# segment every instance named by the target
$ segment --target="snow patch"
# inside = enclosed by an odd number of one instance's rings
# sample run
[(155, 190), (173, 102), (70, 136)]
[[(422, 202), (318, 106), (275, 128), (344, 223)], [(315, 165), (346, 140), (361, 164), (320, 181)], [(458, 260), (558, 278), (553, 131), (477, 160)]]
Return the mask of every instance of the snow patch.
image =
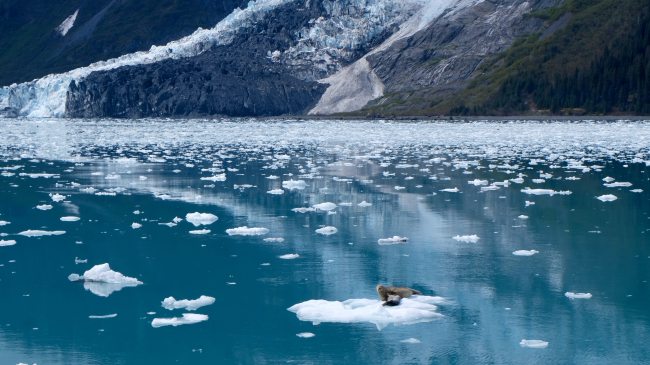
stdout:
[(65, 36), (73, 26), (78, 14), (79, 10), (78, 8), (74, 13), (65, 19), (55, 30), (60, 34), (63, 36)]

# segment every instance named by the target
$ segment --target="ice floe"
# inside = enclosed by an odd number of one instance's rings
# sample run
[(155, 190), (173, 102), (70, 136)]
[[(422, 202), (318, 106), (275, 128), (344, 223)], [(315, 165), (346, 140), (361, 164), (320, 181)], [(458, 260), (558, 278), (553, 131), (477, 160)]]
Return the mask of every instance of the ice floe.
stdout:
[(114, 292), (120, 290), (125, 287), (134, 287), (143, 283), (134, 278), (124, 276), (123, 274), (111, 270), (108, 263), (97, 265), (84, 273), (84, 275), (72, 274), (68, 276), (68, 280), (75, 282), (81, 281), (84, 282), (84, 288), (99, 296), (107, 297)]
[(601, 180), (607, 183), (611, 183), (609, 182), (615, 181), (615, 179), (611, 177), (610, 178), (609, 176), (604, 178)]
[(136, 223), (132, 223), (131, 227), (134, 229), (137, 229), (142, 227), (142, 224)]
[(295, 336), (297, 336), (303, 338), (310, 338), (315, 336), (315, 334), (308, 332), (303, 332), (305, 333), (300, 333)]
[(108, 315), (104, 315), (100, 316), (96, 315), (90, 315), (89, 318), (92, 319), (102, 319), (113, 318), (117, 316), (117, 314), (110, 314)]
[(299, 213), (304, 213), (317, 211), (317, 209), (313, 208), (302, 207), (300, 208), (293, 208), (292, 211)]
[(37, 209), (42, 210), (49, 210), (53, 208), (53, 206), (51, 205), (43, 204), (45, 205), (40, 205), (36, 206)]
[(2, 226), (7, 225), (12, 223), (2, 220), (0, 220), (0, 226)]
[[(209, 225), (213, 223), (218, 220), (217, 216), (210, 213), (200, 213), (197, 212), (193, 213), (188, 213), (185, 219), (192, 224), (197, 227), (201, 225)], [(175, 218), (174, 222), (179, 223), (175, 221), (178, 218)]]
[(460, 242), (474, 243), (479, 241), (480, 237), (476, 235), (464, 235), (462, 236), (458, 235), (451, 238)]
[(618, 199), (615, 195), (609, 194), (596, 197), (599, 200), (603, 202), (609, 202), (614, 201)]
[(16, 241), (14, 240), (0, 240), (0, 247), (7, 246), (11, 246), (16, 244)]
[(440, 190), (440, 191), (445, 192), (450, 192), (455, 193), (460, 191), (459, 189), (455, 187), (456, 188), (449, 188)]
[(365, 201), (361, 201), (363, 202), (356, 204), (360, 207), (367, 207), (372, 206), (372, 203), (369, 203), (364, 200)]
[(304, 180), (300, 180), (294, 181), (293, 179), (286, 181), (282, 181), (282, 187), (290, 190), (297, 189), (301, 190), (305, 188), (306, 184)]
[(606, 187), (628, 187), (632, 186), (632, 183), (626, 182), (615, 182), (611, 183), (608, 183), (602, 184)]
[(205, 229), (201, 230), (193, 230), (188, 232), (191, 234), (202, 235), (207, 234), (211, 232), (211, 230)]
[(266, 238), (264, 239), (263, 240), (263, 241), (268, 242), (283, 242), (284, 240), (284, 238)]
[(323, 203), (321, 203), (319, 204), (313, 205), (313, 208), (324, 211), (327, 211), (335, 209), (337, 206), (335, 203), (327, 202)]
[(162, 305), (165, 309), (171, 310), (176, 309), (186, 309), (192, 311), (204, 306), (210, 305), (215, 302), (215, 298), (209, 296), (201, 295), (198, 299), (192, 300), (176, 300), (171, 296), (163, 300)]
[(322, 323), (350, 323), (369, 322), (375, 324), (380, 331), (391, 323), (395, 325), (412, 324), (431, 321), (443, 317), (434, 310), (438, 309), (435, 304), (443, 303), (443, 298), (418, 295), (407, 298), (403, 298), (398, 306), (388, 307), (382, 306), (383, 301), (367, 299), (352, 299), (344, 301), (311, 300), (297, 304), (287, 309), (295, 313), (301, 321), (311, 321), (315, 325)]
[(588, 293), (579, 293), (567, 292), (566, 291), (565, 296), (571, 299), (590, 299), (592, 296), (592, 294)]
[(522, 347), (535, 348), (547, 348), (549, 343), (544, 341), (538, 340), (531, 340), (521, 339), (523, 340), (519, 343)]
[(234, 228), (226, 230), (227, 235), (238, 235), (247, 236), (262, 235), (266, 234), (270, 231), (266, 228), (248, 228), (247, 226), (243, 226), (243, 227)]
[(316, 230), (316, 234), (317, 233), (324, 235), (330, 235), (334, 234), (338, 232), (338, 229), (334, 227), (328, 226), (324, 227), (323, 227)]
[(49, 195), (53, 201), (58, 202), (64, 200), (65, 200), (66, 197), (57, 193), (56, 194), (52, 194), (50, 193)]
[(79, 221), (80, 219), (79, 217), (71, 216), (67, 216), (65, 217), (61, 217), (60, 220), (66, 222), (72, 222)]
[(153, 319), (152, 323), (152, 327), (156, 328), (166, 326), (176, 326), (188, 324), (193, 324), (208, 320), (208, 315), (189, 313), (184, 313), (183, 317), (163, 318), (157, 318)]
[(539, 253), (539, 251), (533, 250), (519, 250), (512, 252), (513, 255), (520, 256), (531, 256), (535, 254)]
[(468, 181), (468, 184), (478, 186), (484, 185), (488, 185), (488, 181), (486, 180), (485, 180), (476, 179), (472, 181)]
[(529, 187), (525, 187), (527, 188), (521, 190), (521, 192), (526, 194), (533, 195), (548, 195), (552, 196), (557, 194), (560, 195), (569, 195), (573, 193), (570, 191), (555, 191), (551, 189), (530, 189)]
[(634, 190), (630, 190), (630, 192), (637, 193), (641, 193), (644, 191), (641, 189), (632, 189)]
[(284, 193), (284, 190), (282, 189), (274, 189), (266, 192), (269, 194), (276, 195), (280, 195)]
[(391, 238), (381, 239), (379, 239), (378, 242), (379, 245), (390, 245), (408, 242), (408, 238), (405, 237), (395, 236)]
[(213, 181), (213, 182), (222, 181), (226, 181), (226, 174), (224, 173), (216, 175), (209, 177), (201, 177), (200, 180)]
[(287, 254), (279, 256), (279, 258), (284, 259), (294, 259), (299, 257), (299, 254)]
[(521, 219), (528, 219), (529, 217), (525, 215), (519, 215), (518, 218)]
[(18, 233), (18, 234), (23, 236), (30, 237), (50, 236), (53, 235), (61, 235), (67, 233), (64, 231), (53, 231), (33, 230), (28, 230)]
[(410, 339), (402, 340), (399, 342), (405, 343), (416, 344), (421, 342), (420, 340), (413, 338), (408, 338)]

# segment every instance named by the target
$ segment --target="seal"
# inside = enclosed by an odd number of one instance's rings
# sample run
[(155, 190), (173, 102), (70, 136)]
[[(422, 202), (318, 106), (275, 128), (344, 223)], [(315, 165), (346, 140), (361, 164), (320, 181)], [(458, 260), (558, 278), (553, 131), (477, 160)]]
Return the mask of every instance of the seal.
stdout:
[(398, 295), (389, 295), (385, 303), (382, 304), (382, 306), (395, 306), (399, 305), (402, 298)]
[(422, 294), (420, 291), (416, 290), (406, 287), (397, 287), (389, 286), (385, 287), (381, 284), (377, 286), (377, 291), (380, 297), (383, 301), (387, 301), (389, 295), (396, 295), (402, 298), (407, 298), (413, 295), (417, 295)]

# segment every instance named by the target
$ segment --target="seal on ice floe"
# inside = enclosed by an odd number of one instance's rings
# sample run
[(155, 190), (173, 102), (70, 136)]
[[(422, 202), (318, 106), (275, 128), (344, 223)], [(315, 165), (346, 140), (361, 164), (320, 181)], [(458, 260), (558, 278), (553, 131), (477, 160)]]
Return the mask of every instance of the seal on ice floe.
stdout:
[(398, 305), (402, 298), (407, 298), (413, 295), (423, 294), (419, 291), (406, 287), (397, 287), (389, 286), (385, 287), (381, 284), (377, 286), (377, 291), (381, 299), (382, 300), (387, 302), (382, 305), (386, 305), (393, 306)]

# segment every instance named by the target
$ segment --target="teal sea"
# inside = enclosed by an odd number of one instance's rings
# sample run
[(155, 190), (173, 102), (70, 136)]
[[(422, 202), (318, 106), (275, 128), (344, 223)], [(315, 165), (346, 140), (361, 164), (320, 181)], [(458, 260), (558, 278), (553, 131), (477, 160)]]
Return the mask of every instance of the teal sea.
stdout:
[[(223, 120), (217, 121), (151, 120), (20, 120), (0, 120), (0, 364), (649, 364), (650, 359), (650, 123), (622, 121), (479, 121), (463, 123), (362, 121)], [(377, 284), (411, 287), (422, 292), (394, 307), (382, 307), (376, 289)], [(107, 263), (115, 276), (127, 284), (106, 283), (88, 273), (81, 281), (69, 281), (70, 274), (80, 274)], [(163, 301), (194, 300), (211, 296), (201, 307), (164, 308)]]

